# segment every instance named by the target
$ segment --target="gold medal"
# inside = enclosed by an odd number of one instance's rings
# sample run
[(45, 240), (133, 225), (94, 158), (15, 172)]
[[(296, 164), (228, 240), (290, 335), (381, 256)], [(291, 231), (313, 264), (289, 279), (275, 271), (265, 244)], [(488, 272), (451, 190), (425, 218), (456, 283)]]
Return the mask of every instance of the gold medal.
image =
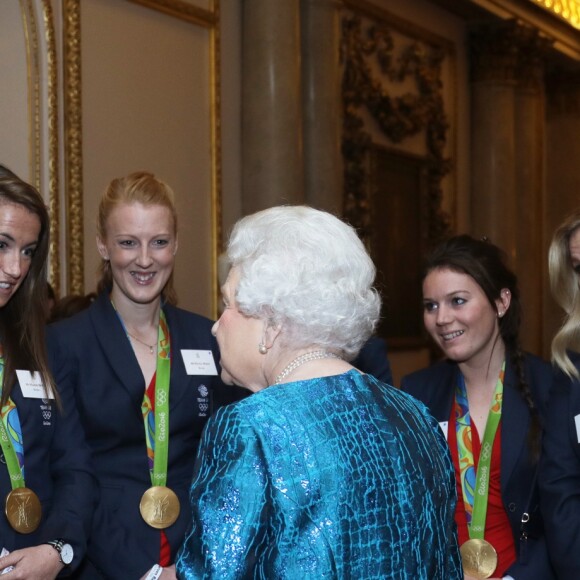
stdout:
[(26, 534), (33, 532), (37, 529), (40, 523), (42, 514), (42, 509), (40, 501), (36, 494), (28, 488), (23, 487), (13, 489), (6, 497), (5, 506), (5, 513), (8, 521), (12, 528), (19, 533)]
[(140, 512), (145, 522), (152, 527), (159, 529), (164, 529), (172, 525), (178, 518), (180, 511), (180, 506), (178, 497), (170, 488), (163, 486), (153, 486), (146, 491), (143, 495), (139, 506)]
[(470, 539), (463, 544), (460, 548), (464, 571), (465, 573), (478, 579), (486, 579), (491, 577), (497, 566), (497, 554), (493, 546), (485, 540), (481, 539)]

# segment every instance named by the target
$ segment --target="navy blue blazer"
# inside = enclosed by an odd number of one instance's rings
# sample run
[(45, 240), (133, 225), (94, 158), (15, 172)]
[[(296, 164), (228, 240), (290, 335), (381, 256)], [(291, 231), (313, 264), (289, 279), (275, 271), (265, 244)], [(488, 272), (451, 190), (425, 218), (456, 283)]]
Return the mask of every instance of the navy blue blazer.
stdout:
[(351, 363), (354, 367), (366, 374), (371, 374), (380, 381), (392, 386), (393, 381), (391, 369), (387, 353), (387, 345), (385, 340), (373, 334), (364, 345), (355, 359)]
[[(12, 389), (11, 397), (17, 408), (22, 431), (24, 451), (25, 484), (38, 495), (42, 506), (42, 519), (39, 528), (31, 534), (19, 534), (11, 528), (4, 514), (0, 515), (0, 550), (3, 546), (10, 551), (42, 544), (48, 541), (62, 538), (73, 546), (74, 558), (71, 567), (66, 571), (74, 570), (85, 555), (87, 541), (97, 497), (97, 486), (91, 466), (90, 451), (84, 441), (83, 431), (74, 402), (74, 394), (70, 388), (63, 385), (59, 390), (62, 408), (58, 409), (54, 400), (25, 398), (18, 383)], [(0, 452), (0, 497), (2, 502), (11, 489), (10, 481), (4, 458)]]
[[(548, 546), (553, 563), (559, 577), (565, 579), (580, 578), (580, 382), (569, 378), (566, 374), (559, 370), (554, 371), (554, 380), (546, 422), (542, 457), (539, 475), (542, 510), (545, 522)], [(571, 360), (580, 371), (580, 354), (569, 352)]]
[[(124, 329), (110, 302), (108, 294), (104, 293), (86, 311), (49, 327), (49, 343), (57, 382), (75, 390), (78, 409), (86, 434), (100, 486), (100, 503), (95, 514), (88, 553), (91, 564), (87, 564), (80, 577), (91, 578), (138, 579), (159, 560), (160, 532), (144, 522), (138, 509), (143, 492), (151, 486), (141, 406), (145, 388), (144, 378)], [(191, 518), (188, 496), (198, 444), (204, 425), (215, 408), (246, 395), (246, 390), (224, 385), (217, 376), (187, 375), (180, 349), (211, 350), (219, 372), (219, 356), (216, 342), (211, 333), (212, 322), (204, 317), (167, 305), (164, 309), (170, 332), (172, 356), (169, 403), (169, 427), (170, 435), (167, 484), (179, 497), (181, 509), (177, 522), (165, 530), (174, 559)]]
[[(519, 390), (513, 365), (507, 360), (506, 367), (502, 413), (501, 463), (501, 489), (504, 506), (510, 522), (518, 556), (517, 561), (505, 572), (518, 580), (551, 580), (554, 576), (548, 556), (539, 505), (539, 498), (536, 485), (532, 487), (537, 469), (537, 463), (530, 451), (527, 439), (531, 419), (529, 409)], [(459, 370), (456, 363), (446, 360), (422, 370), (403, 377), (401, 388), (425, 403), (439, 423), (450, 419)], [(551, 382), (550, 364), (530, 354), (525, 354), (524, 372), (541, 420), (545, 417)], [(527, 528), (529, 535), (527, 542), (521, 540), (520, 535), (522, 515), (527, 511), (530, 515), (530, 521)]]

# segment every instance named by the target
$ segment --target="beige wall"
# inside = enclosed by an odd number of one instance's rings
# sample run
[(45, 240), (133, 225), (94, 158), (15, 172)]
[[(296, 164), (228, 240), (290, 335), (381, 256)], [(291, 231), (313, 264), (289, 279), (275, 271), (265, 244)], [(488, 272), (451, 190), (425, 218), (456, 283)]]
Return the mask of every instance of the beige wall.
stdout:
[(11, 0), (0, 2), (0, 77), (2, 81), (2, 87), (0, 101), (0, 124), (2, 137), (0, 139), (0, 162), (25, 179), (30, 179), (32, 175), (32, 166), (30, 132), (31, 125), (30, 112), (30, 96), (28, 80), (29, 74), (29, 66), (27, 61), (25, 32), (23, 26), (23, 19), (19, 2)]
[(83, 108), (83, 132), (85, 268), (86, 290), (92, 289), (98, 258), (94, 245), (96, 212), (100, 195), (110, 179), (137, 170), (150, 170), (175, 190), (179, 221), (179, 248), (174, 278), (181, 306), (209, 315), (212, 307), (211, 290), (211, 193), (210, 62), (209, 33), (207, 29), (134, 4), (117, 0), (84, 0), (81, 4)]

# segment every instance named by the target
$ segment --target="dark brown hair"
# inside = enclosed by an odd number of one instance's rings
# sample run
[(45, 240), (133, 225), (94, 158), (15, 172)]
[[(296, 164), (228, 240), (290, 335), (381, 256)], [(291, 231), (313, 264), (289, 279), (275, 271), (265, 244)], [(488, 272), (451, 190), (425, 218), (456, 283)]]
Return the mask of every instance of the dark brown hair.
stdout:
[(499, 331), (505, 346), (506, 352), (515, 368), (519, 390), (530, 411), (532, 422), (529, 438), (530, 446), (535, 454), (539, 453), (540, 427), (537, 411), (524, 371), (524, 357), (519, 338), (522, 311), (517, 276), (508, 268), (506, 254), (497, 246), (486, 240), (479, 240), (467, 235), (458, 235), (440, 244), (430, 255), (426, 262), (423, 279), (434, 269), (445, 268), (470, 276), (482, 289), (493, 309), (497, 312), (496, 300), (500, 299), (502, 289), (509, 289), (511, 296), (510, 305), (503, 317), (499, 318)]
[(15, 369), (24, 369), (39, 372), (49, 393), (57, 396), (55, 386), (48, 367), (45, 339), (45, 327), (47, 308), (47, 260), (49, 248), (49, 219), (47, 210), (42, 198), (35, 188), (23, 181), (5, 167), (0, 164), (0, 212), (3, 204), (19, 204), (38, 217), (41, 226), (37, 245), (27, 274), (20, 287), (4, 307), (0, 309), (0, 329), (4, 354), (4, 374), (3, 378), (1, 404), (5, 403), (10, 395), (16, 379)]

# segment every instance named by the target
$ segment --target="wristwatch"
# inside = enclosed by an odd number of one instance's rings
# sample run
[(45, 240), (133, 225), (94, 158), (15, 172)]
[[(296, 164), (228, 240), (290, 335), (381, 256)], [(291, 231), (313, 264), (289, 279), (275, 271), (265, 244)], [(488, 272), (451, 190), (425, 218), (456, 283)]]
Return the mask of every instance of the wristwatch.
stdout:
[(72, 561), (74, 556), (74, 552), (72, 546), (61, 539), (48, 541), (47, 544), (51, 545), (59, 554), (61, 562), (66, 566), (70, 565)]

